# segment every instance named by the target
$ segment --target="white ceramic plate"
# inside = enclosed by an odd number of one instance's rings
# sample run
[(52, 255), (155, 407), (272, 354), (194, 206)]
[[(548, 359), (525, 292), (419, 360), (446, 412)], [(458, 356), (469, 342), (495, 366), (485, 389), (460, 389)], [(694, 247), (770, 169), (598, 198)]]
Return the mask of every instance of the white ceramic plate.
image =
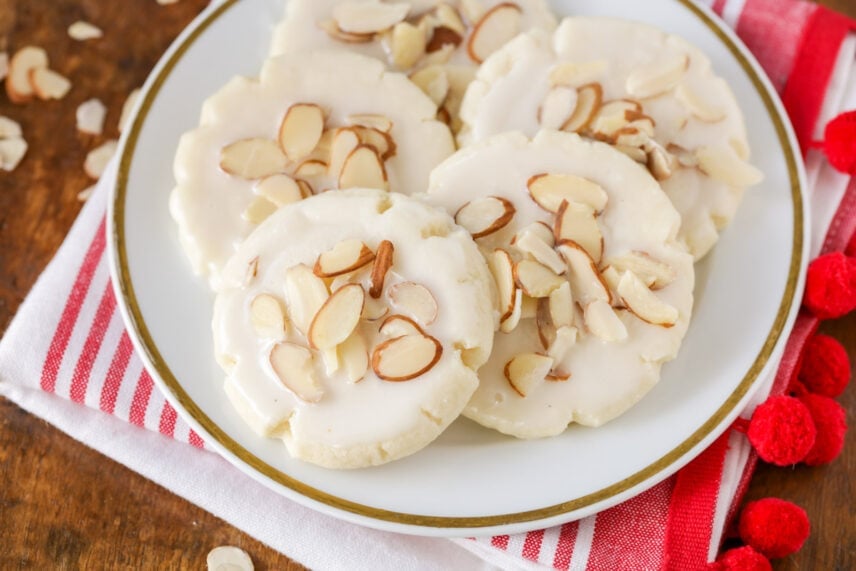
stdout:
[(661, 383), (633, 410), (598, 430), (574, 426), (557, 438), (521, 442), (460, 419), (432, 445), (411, 457), (380, 467), (355, 471), (332, 471), (293, 461), (279, 441), (256, 437), (239, 418), (221, 390), (223, 375), (213, 359), (210, 326), (212, 297), (204, 280), (194, 277), (178, 242), (176, 228), (168, 213), (168, 197), (173, 186), (172, 160), (181, 133), (196, 126), (202, 101), (235, 74), (257, 74), (283, 4), (282, 0), (229, 0), (203, 13), (168, 51), (149, 80), (135, 120), (124, 141), (116, 192), (111, 205), (111, 260), (120, 303), (133, 340), (161, 390), (206, 442), (246, 473), (292, 499), (334, 516), (382, 529), (439, 536), (510, 533), (562, 523), (607, 508), (659, 482), (688, 462), (727, 427), (770, 366), (792, 323), (805, 259), (806, 225), (802, 172), (794, 139), (780, 103), (752, 57), (731, 33), (712, 20), (709, 12), (682, 0), (582, 0), (553, 2), (558, 14), (615, 15), (646, 21), (692, 40), (711, 56), (716, 70), (730, 82), (746, 114), (755, 163), (767, 174), (764, 184), (748, 192), (741, 210), (713, 253), (699, 266), (695, 316), (679, 358), (665, 367)]

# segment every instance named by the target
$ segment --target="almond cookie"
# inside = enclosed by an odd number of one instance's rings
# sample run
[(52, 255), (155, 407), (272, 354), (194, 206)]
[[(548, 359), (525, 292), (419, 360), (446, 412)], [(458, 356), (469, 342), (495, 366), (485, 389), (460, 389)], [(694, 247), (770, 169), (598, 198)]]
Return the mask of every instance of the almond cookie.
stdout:
[(213, 324), (216, 357), (226, 373), (225, 391), (241, 416), (259, 435), (281, 438), (293, 457), (330, 468), (354, 468), (386, 463), (417, 451), (433, 441), (461, 412), (479, 383), (475, 370), (486, 361), (491, 350), (496, 319), (490, 273), (470, 236), (443, 211), (411, 197), (375, 190), (355, 189), (327, 192), (275, 212), (246, 239), (223, 270), (223, 290), (216, 296)]
[(706, 55), (684, 40), (642, 23), (613, 18), (566, 18), (552, 36), (536, 32), (517, 38), (488, 59), (466, 93), (460, 114), (464, 124), (458, 143), (465, 145), (508, 130), (520, 130), (531, 136), (540, 128), (559, 129), (607, 142), (648, 168), (665, 190), (683, 219), (679, 236), (697, 260), (703, 257), (718, 240), (719, 232), (731, 221), (740, 203), (745, 189), (762, 181), (762, 173), (748, 162), (750, 155), (743, 115), (728, 84), (715, 74)]
[(368, 187), (407, 193), (424, 192), (431, 169), (455, 150), (451, 135), (446, 125), (434, 120), (437, 106), (403, 75), (390, 72), (377, 60), (345, 52), (323, 52), (272, 58), (265, 63), (259, 80), (237, 77), (204, 103), (199, 127), (185, 134), (180, 141), (174, 167), (177, 185), (171, 196), (170, 209), (179, 226), (181, 242), (196, 272), (207, 276), (215, 291), (219, 286), (219, 271), (241, 242), (256, 226), (279, 207), (332, 188)]
[(490, 359), (479, 371), (480, 385), (463, 414), (483, 425), (520, 438), (544, 437), (559, 434), (572, 422), (596, 427), (624, 413), (659, 381), (662, 364), (676, 357), (691, 318), (694, 277), (693, 260), (676, 238), (681, 219), (663, 191), (646, 169), (610, 146), (567, 133), (545, 129), (531, 140), (521, 133), (500, 134), (461, 150), (432, 172), (429, 200), (453, 213), (457, 223), (470, 231), (486, 258), (496, 283), (500, 324)]
[(292, 0), (288, 5), (286, 17), (276, 30), (271, 54), (310, 52), (317, 49), (348, 49), (381, 60), (393, 69), (407, 73), (440, 107), (439, 117), (456, 130), (460, 125), (458, 113), (465, 88), (474, 77), (477, 68), (489, 55), (520, 33), (533, 29), (552, 31), (556, 26), (555, 18), (544, 0), (412, 0), (399, 2), (372, 0)]

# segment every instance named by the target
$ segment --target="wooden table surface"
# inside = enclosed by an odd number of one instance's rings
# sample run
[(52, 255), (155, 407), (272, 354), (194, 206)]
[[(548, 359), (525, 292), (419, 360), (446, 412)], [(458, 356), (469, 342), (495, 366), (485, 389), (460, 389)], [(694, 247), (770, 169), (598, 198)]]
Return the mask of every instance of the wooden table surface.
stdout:
[[(76, 194), (93, 183), (81, 169), (87, 151), (104, 140), (118, 137), (116, 125), (125, 96), (141, 83), (173, 38), (208, 3), (204, 0), (185, 0), (163, 7), (152, 0), (0, 0), (0, 52), (30, 44), (45, 47), (51, 56), (51, 66), (73, 80), (73, 88), (64, 100), (12, 106), (4, 91), (0, 96), (0, 113), (21, 122), (31, 150), (15, 172), (0, 175), (0, 334), (4, 331), (33, 283), (55, 252), (80, 209)], [(238, 545), (250, 553), (258, 569), (296, 569), (300, 566), (211, 515), (75, 441), (7, 401), (0, 400), (0, 569), (202, 569), (209, 549), (225, 544)], [(807, 509), (814, 529), (802, 552), (775, 563), (775, 569), (850, 569), (856, 567), (854, 521), (855, 430), (849, 432), (844, 455), (826, 468), (760, 468), (748, 492), (751, 498), (775, 496), (793, 501)], [(103, 137), (80, 135), (75, 129), (75, 108), (89, 97), (99, 97), (109, 108)], [(90, 42), (77, 43), (67, 37), (66, 26), (80, 18), (103, 27), (105, 38)], [(852, 360), (856, 363), (856, 314), (823, 328), (846, 344)], [(827, 4), (856, 16), (856, 0), (825, 0)], [(852, 418), (856, 397), (852, 386), (841, 400)]]

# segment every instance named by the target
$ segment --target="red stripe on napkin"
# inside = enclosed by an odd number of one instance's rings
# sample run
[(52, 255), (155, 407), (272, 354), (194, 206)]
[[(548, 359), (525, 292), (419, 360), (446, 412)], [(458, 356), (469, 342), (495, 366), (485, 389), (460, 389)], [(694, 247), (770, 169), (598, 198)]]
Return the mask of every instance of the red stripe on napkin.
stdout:
[(137, 382), (131, 406), (129, 417), (130, 422), (138, 426), (143, 426), (145, 422), (145, 417), (149, 401), (153, 387), (153, 382), (148, 372), (144, 368)]
[(729, 431), (725, 432), (707, 449), (687, 466), (677, 473), (668, 516), (666, 544), (667, 562), (666, 568), (678, 570), (683, 569), (700, 569), (705, 566), (712, 535), (713, 515), (716, 509), (724, 461), (728, 447)]
[(114, 412), (117, 398), (122, 381), (133, 353), (133, 347), (127, 331), (123, 331), (107, 373), (104, 384), (102, 388), (99, 406), (102, 411), (112, 414)]
[(578, 527), (578, 522), (572, 522), (561, 525), (560, 534), (553, 560), (553, 567), (562, 570), (567, 570), (573, 555), (574, 549), (574, 545), (576, 540)]
[(85, 397), (93, 365), (102, 345), (108, 326), (116, 308), (116, 301), (112, 286), (108, 281), (98, 307), (95, 318), (74, 371), (70, 393), (70, 399), (75, 402), (82, 403)]
[(522, 554), (525, 559), (536, 561), (538, 560), (545, 531), (543, 529), (530, 532), (527, 533), (522, 550)]
[(106, 244), (106, 217), (102, 217), (76, 278), (53, 337), (42, 369), (41, 386), (42, 390), (51, 393), (55, 392), (57, 377), (63, 358), (79, 315), (94, 274), (101, 260)]
[(798, 139), (804, 151), (809, 148), (841, 45), (850, 30), (856, 28), (853, 21), (839, 14), (824, 8), (820, 8), (815, 11), (810, 19), (794, 65), (793, 71), (782, 93), (782, 100), (790, 116)]

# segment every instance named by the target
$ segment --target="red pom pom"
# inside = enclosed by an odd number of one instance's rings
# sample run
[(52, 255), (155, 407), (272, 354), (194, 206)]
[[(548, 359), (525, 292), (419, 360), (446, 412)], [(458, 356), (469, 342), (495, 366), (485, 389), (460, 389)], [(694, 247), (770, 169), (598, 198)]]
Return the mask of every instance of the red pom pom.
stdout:
[(810, 338), (805, 347), (799, 373), (799, 379), (810, 392), (830, 397), (837, 397), (844, 391), (850, 379), (851, 373), (850, 364), (846, 349), (835, 339), (827, 335), (817, 334)]
[(804, 303), (819, 319), (827, 319), (841, 317), (856, 308), (856, 259), (847, 257), (842, 253), (833, 253), (820, 256), (811, 263), (808, 268)]
[(799, 550), (809, 535), (810, 525), (806, 512), (795, 504), (776, 498), (766, 498), (746, 504), (741, 514), (738, 527), (740, 537), (749, 545), (768, 558), (782, 558)]
[(840, 114), (826, 125), (824, 137), (824, 151), (830, 163), (839, 171), (852, 175), (856, 175), (856, 110)]
[(829, 463), (841, 453), (844, 445), (844, 439), (847, 427), (845, 410), (834, 400), (825, 396), (813, 394), (807, 394), (798, 398), (808, 409), (812, 417), (817, 430), (816, 442), (803, 461), (806, 465), (815, 466)]
[(772, 571), (772, 567), (768, 559), (751, 547), (747, 545), (742, 547), (729, 550), (723, 553), (714, 565), (710, 566), (710, 570), (723, 571)]
[(747, 436), (761, 458), (769, 463), (781, 466), (791, 465), (803, 460), (814, 444), (816, 437), (816, 429), (808, 408), (796, 398), (784, 395), (772, 397), (757, 407), (750, 421)]

